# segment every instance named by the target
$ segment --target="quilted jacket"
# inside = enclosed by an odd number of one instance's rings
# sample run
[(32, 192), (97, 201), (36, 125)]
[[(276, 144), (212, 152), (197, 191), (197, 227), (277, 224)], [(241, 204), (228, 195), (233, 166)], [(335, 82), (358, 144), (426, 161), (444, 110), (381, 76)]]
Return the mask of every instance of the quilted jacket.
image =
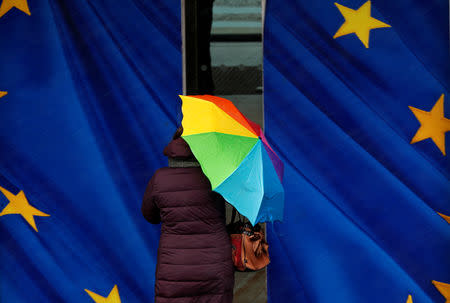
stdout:
[[(220, 195), (212, 191), (210, 183), (199, 167), (167, 167), (158, 169), (151, 179), (145, 192), (142, 207), (142, 213), (149, 223), (157, 224), (161, 223), (161, 233), (158, 250), (155, 286), (155, 303), (185, 303), (224, 302), (231, 303), (233, 298), (234, 276), (234, 270), (231, 257), (231, 244), (226, 230), (224, 213), (225, 201)], [(179, 160), (193, 160), (193, 155), (187, 144), (181, 137), (170, 142), (164, 151), (165, 156)]]

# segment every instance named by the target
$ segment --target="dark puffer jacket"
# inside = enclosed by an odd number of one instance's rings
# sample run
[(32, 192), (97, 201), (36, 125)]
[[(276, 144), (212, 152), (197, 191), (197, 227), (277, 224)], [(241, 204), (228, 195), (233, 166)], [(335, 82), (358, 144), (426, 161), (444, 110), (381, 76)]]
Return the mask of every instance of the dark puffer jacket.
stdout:
[[(231, 244), (225, 227), (224, 206), (224, 199), (218, 194), (212, 192), (210, 182), (202, 172), (200, 167), (168, 167), (157, 170), (148, 185), (144, 197), (142, 208), (143, 215), (150, 223), (157, 224), (162, 221), (157, 263), (155, 289), (155, 303), (177, 303), (232, 302), (234, 282), (234, 270), (231, 257)], [(171, 141), (164, 151), (165, 156), (178, 159), (188, 159), (194, 156), (183, 138)]]

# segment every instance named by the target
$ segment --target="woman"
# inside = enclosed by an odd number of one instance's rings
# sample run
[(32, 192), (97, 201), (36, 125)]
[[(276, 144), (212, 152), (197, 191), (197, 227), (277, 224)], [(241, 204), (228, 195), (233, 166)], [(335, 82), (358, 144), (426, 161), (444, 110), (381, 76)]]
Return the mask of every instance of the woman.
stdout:
[(164, 154), (169, 158), (169, 167), (159, 169), (150, 180), (143, 199), (142, 212), (144, 216), (150, 223), (157, 224), (162, 222), (157, 261), (155, 289), (155, 303), (185, 303), (194, 302), (198, 303), (209, 302), (231, 303), (233, 298), (234, 276), (234, 270), (231, 257), (231, 246), (225, 223), (225, 208), (224, 199), (218, 194), (212, 191), (210, 183), (204, 174), (186, 142), (181, 137), (183, 129), (179, 127), (172, 140), (164, 150)]

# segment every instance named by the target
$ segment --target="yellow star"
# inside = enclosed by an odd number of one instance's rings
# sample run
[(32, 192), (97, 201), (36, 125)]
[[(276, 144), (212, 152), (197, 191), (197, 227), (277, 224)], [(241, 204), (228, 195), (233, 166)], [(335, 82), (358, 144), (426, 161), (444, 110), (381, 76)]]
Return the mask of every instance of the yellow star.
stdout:
[(354, 10), (339, 4), (335, 2), (335, 4), (345, 19), (345, 21), (335, 34), (333, 38), (335, 38), (353, 33), (355, 33), (357, 36), (365, 46), (367, 49), (369, 46), (369, 40), (370, 30), (378, 28), (390, 27), (391, 26), (372, 17), (371, 16), (371, 1), (366, 1), (358, 10)]
[(447, 216), (443, 214), (439, 213), (438, 214), (450, 224), (450, 216)]
[(411, 144), (430, 138), (433, 139), (432, 140), (444, 155), (446, 155), (445, 146), (445, 133), (450, 130), (450, 120), (444, 117), (444, 95), (443, 93), (431, 110), (430, 112), (425, 111), (409, 106), (410, 109), (414, 114), (417, 119), (421, 125), (420, 127), (411, 141)]
[(27, 1), (28, 0), (3, 0), (3, 1), (0, 7), (0, 18), (4, 16), (8, 11), (15, 7), (16, 8), (20, 10), (29, 15), (31, 15)]
[(114, 286), (107, 298), (101, 296), (86, 289), (85, 290), (91, 297), (96, 303), (121, 303), (121, 302), (118, 290), (117, 285), (114, 285)]
[(9, 203), (3, 210), (0, 214), (0, 216), (11, 214), (20, 214), (33, 228), (37, 233), (38, 231), (34, 220), (34, 216), (51, 216), (42, 212), (30, 205), (23, 191), (21, 191), (16, 195), (13, 194), (0, 186), (0, 190), (5, 196), (9, 201)]
[(436, 281), (433, 280), (432, 282), (442, 295), (445, 297), (446, 301), (445, 303), (450, 303), (450, 284), (440, 282)]
[(7, 92), (5, 91), (0, 91), (0, 98), (5, 97), (3, 96), (7, 95)]
[(406, 303), (413, 303), (413, 301), (411, 295), (409, 295)]

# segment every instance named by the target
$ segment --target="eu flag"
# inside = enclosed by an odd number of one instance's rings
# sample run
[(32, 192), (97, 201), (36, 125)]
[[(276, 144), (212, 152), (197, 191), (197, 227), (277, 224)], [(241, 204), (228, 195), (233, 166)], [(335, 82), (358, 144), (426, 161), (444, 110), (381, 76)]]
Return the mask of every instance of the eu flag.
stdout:
[(159, 238), (159, 228), (148, 225), (140, 214), (141, 199), (147, 182), (156, 168), (163, 165), (162, 149), (175, 129), (178, 97), (181, 92), (181, 48), (180, 1), (140, 0), (107, 1), (101, 0), (79, 1), (75, 0), (2, 0), (0, 7), (0, 301), (13, 303), (44, 302), (151, 302), (153, 298), (156, 245)]
[(384, 302), (413, 303), (450, 302), (450, 170), (448, 132), (450, 128), (450, 79), (448, 1), (442, 0), (372, 0), (305, 1), (291, 0), (280, 2), (267, 0), (264, 40), (265, 126), (268, 137), (286, 165), (284, 182), (286, 194), (285, 221), (268, 227), (272, 261), (268, 269), (269, 302), (316, 302), (375, 303)]

